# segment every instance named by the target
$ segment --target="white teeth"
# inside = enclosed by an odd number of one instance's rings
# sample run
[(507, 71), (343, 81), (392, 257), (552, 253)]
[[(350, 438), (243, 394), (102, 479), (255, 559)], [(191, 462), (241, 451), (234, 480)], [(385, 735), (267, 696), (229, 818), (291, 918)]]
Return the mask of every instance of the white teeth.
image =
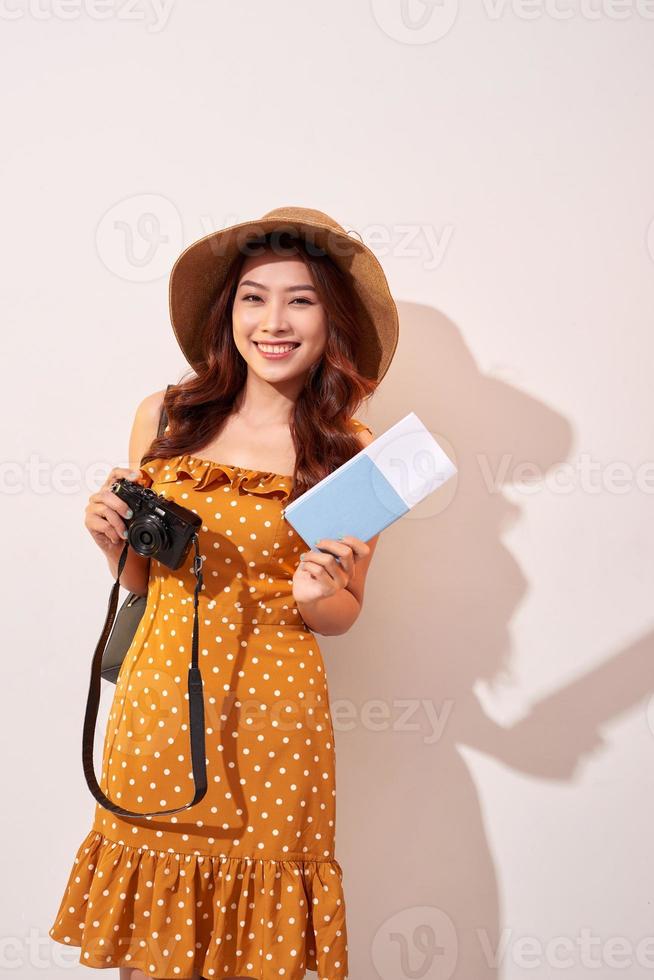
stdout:
[(293, 344), (289, 345), (265, 345), (260, 343), (256, 345), (263, 351), (270, 353), (281, 353), (290, 350), (294, 349), (297, 345)]

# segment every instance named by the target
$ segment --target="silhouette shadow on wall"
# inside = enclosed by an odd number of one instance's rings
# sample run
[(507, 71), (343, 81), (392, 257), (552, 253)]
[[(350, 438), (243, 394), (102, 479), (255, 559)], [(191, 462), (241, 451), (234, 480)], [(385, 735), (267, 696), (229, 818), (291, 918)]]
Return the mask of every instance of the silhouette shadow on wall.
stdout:
[[(350, 977), (401, 980), (411, 977), (465, 980), (500, 980), (504, 970), (494, 961), (503, 928), (496, 871), (488, 843), (480, 801), (460, 745), (481, 750), (516, 771), (555, 780), (574, 781), (585, 754), (603, 744), (597, 727), (650, 695), (654, 684), (651, 634), (538, 704), (518, 723), (505, 729), (486, 714), (473, 688), (477, 682), (511, 678), (511, 620), (529, 590), (525, 575), (502, 541), (503, 532), (523, 514), (503, 493), (517, 465), (529, 461), (544, 475), (567, 459), (574, 441), (570, 423), (552, 408), (505, 381), (481, 373), (456, 326), (430, 307), (400, 304), (401, 337), (393, 364), (363, 417), (378, 435), (412, 409), (454, 458), (459, 470), (452, 492), (443, 487), (382, 534), (368, 577), (363, 615), (347, 635), (319, 640), (326, 657), (337, 746), (337, 857), (343, 867), (348, 918)], [(534, 827), (534, 848), (543, 846)]]

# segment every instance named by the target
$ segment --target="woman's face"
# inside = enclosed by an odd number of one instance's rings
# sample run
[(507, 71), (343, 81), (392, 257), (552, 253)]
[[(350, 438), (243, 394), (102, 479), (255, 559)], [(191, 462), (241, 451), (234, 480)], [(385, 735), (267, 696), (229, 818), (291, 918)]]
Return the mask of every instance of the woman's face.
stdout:
[[(236, 346), (249, 368), (262, 378), (273, 383), (302, 378), (323, 353), (327, 340), (327, 322), (325, 310), (319, 301), (307, 266), (301, 258), (284, 256), (268, 250), (263, 255), (247, 257), (243, 265), (234, 301), (232, 313), (233, 335)], [(283, 356), (279, 356), (287, 344), (293, 344), (293, 350)], [(265, 356), (269, 349), (279, 353), (275, 358)]]

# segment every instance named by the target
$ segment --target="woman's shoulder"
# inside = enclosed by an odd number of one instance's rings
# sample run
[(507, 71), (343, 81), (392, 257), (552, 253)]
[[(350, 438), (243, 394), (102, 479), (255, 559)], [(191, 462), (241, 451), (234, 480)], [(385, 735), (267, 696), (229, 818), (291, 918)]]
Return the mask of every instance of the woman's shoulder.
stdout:
[(130, 464), (133, 468), (137, 468), (142, 457), (146, 452), (157, 435), (163, 404), (165, 389), (148, 395), (138, 404), (132, 426), (129, 443), (129, 452)]
[(144, 397), (137, 407), (137, 413), (145, 423), (153, 424), (156, 430), (163, 406), (164, 398), (167, 389), (162, 389)]

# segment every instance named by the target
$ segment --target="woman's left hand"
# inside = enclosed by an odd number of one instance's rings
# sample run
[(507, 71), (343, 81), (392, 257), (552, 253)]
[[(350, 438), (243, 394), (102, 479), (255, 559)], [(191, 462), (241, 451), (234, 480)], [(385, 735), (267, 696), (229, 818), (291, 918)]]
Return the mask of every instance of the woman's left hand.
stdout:
[(340, 539), (320, 539), (315, 545), (325, 551), (311, 550), (303, 554), (293, 577), (293, 596), (296, 602), (311, 602), (331, 596), (347, 586), (353, 577), (355, 563), (370, 554), (370, 548), (364, 541), (352, 536), (344, 536)]

